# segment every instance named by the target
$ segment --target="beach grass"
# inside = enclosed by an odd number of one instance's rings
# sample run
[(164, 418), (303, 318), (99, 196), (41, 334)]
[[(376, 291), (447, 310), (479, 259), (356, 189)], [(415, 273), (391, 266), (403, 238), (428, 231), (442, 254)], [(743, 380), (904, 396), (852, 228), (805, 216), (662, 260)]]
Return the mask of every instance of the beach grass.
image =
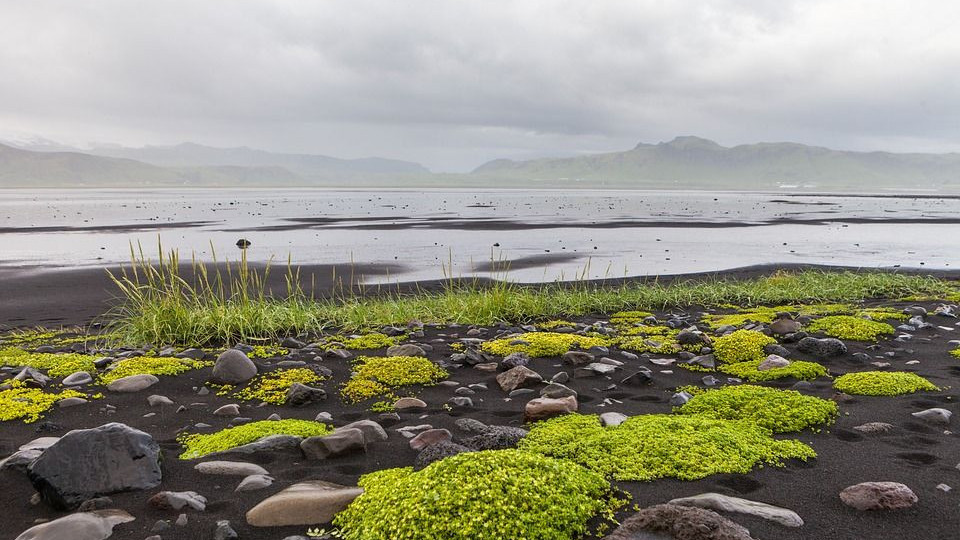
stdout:
[(260, 271), (251, 267), (244, 256), (240, 261), (213, 266), (193, 260), (185, 272), (175, 250), (155, 261), (145, 258), (142, 248), (131, 248), (131, 265), (111, 275), (120, 292), (120, 302), (107, 316), (108, 329), (127, 344), (202, 345), (264, 340), (307, 332), (316, 333), (334, 328), (347, 331), (375, 328), (387, 325), (404, 325), (409, 321), (487, 325), (505, 322), (516, 324), (551, 318), (613, 313), (624, 310), (661, 310), (669, 308), (772, 305), (807, 302), (856, 302), (873, 298), (897, 299), (910, 297), (947, 295), (957, 291), (951, 283), (934, 277), (874, 271), (835, 271), (815, 270), (783, 271), (753, 279), (712, 278), (624, 282), (614, 285), (584, 280), (527, 285), (501, 280), (490, 282), (449, 279), (438, 289), (366, 293), (342, 286), (329, 297), (315, 298), (301, 289), (299, 270), (288, 261), (286, 268), (286, 291), (271, 295), (265, 284), (270, 267)]

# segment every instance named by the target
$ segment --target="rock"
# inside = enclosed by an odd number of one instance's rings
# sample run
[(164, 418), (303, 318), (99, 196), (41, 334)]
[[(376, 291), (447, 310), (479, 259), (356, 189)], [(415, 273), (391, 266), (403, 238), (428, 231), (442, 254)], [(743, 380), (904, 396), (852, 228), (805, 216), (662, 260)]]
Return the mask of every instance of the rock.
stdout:
[(527, 366), (530, 360), (528, 354), (521, 352), (515, 352), (509, 354), (502, 359), (500, 363), (500, 367), (505, 370), (507, 370), (521, 366)]
[(439, 442), (449, 441), (452, 439), (452, 435), (447, 429), (432, 429), (421, 432), (409, 441), (410, 448), (414, 450), (421, 450), (426, 447)]
[(674, 407), (678, 407), (688, 402), (693, 397), (689, 392), (683, 391), (673, 394), (673, 395), (669, 401), (669, 404)]
[(458, 407), (466, 408), (473, 407), (473, 403), (472, 399), (468, 397), (458, 396), (458, 397), (449, 398), (448, 402)]
[(362, 430), (354, 428), (341, 428), (328, 435), (305, 438), (300, 444), (300, 448), (309, 459), (326, 459), (340, 456), (359, 451), (365, 451), (364, 434)]
[(245, 477), (234, 491), (239, 492), (253, 491), (263, 489), (272, 485), (274, 479), (270, 476), (262, 474), (256, 474)]
[(609, 427), (618, 426), (629, 417), (621, 413), (615, 412), (608, 412), (600, 415), (599, 418), (603, 426)]
[(478, 420), (471, 418), (459, 418), (453, 423), (460, 429), (469, 433), (482, 433), (489, 429), (489, 426)]
[[(103, 510), (108, 509), (114, 506), (113, 500), (109, 497), (94, 497), (96, 498), (89, 499), (85, 501), (77, 508), (77, 512), (89, 512), (97, 510)], [(34, 494), (38, 496), (40, 494)]]
[(617, 366), (601, 362), (595, 362), (589, 364), (584, 368), (579, 368), (582, 369), (588, 370), (597, 375), (603, 375), (612, 374), (616, 369)]
[(116, 509), (74, 513), (52, 521), (33, 526), (17, 536), (15, 540), (104, 540), (110, 537), (114, 526), (132, 521), (136, 519), (125, 511)]
[(571, 396), (556, 399), (546, 397), (536, 398), (528, 402), (525, 407), (525, 421), (531, 422), (559, 415), (572, 413), (578, 411), (578, 405), (576, 397)]
[(389, 347), (386, 352), (387, 356), (403, 356), (426, 357), (427, 355), (423, 348), (414, 344), (402, 344)]
[(163, 510), (180, 510), (187, 507), (197, 511), (204, 511), (206, 506), (207, 499), (193, 491), (178, 492), (166, 491), (162, 491), (149, 498), (148, 503), (154, 507)]
[(427, 404), (423, 401), (419, 399), (410, 397), (404, 397), (399, 399), (394, 403), (393, 408), (396, 410), (421, 409), (427, 408)]
[(214, 540), (230, 540), (239, 538), (239, 536), (231, 526), (229, 520), (217, 520), (217, 526), (214, 532)]
[(621, 380), (620, 384), (627, 386), (643, 386), (651, 383), (653, 379), (652, 371), (647, 368), (641, 366), (638, 371)]
[(852, 429), (865, 433), (885, 433), (895, 429), (892, 424), (881, 422), (871, 422), (856, 426)]
[(707, 354), (694, 357), (685, 363), (698, 366), (700, 366), (712, 370), (716, 368), (716, 357), (712, 354)]
[(229, 405), (224, 405), (216, 409), (213, 413), (216, 416), (237, 417), (240, 413), (239, 406), (236, 404), (227, 404)]
[(540, 394), (543, 397), (556, 399), (568, 397), (577, 397), (577, 392), (562, 384), (552, 382), (541, 389)]
[(251, 443), (219, 452), (208, 454), (208, 457), (219, 456), (234, 454), (253, 454), (259, 452), (271, 452), (292, 449), (298, 447), (303, 439), (302, 437), (291, 435), (279, 434), (265, 437)]
[(473, 451), (472, 449), (462, 445), (449, 441), (442, 441), (426, 447), (418, 454), (414, 464), (414, 468), (419, 470), (432, 463), (460, 453)]
[(27, 366), (22, 368), (14, 378), (14, 380), (25, 382), (27, 386), (41, 388), (46, 386), (50, 379), (42, 372), (31, 367)]
[(797, 347), (799, 351), (813, 356), (819, 358), (825, 358), (842, 355), (847, 352), (847, 347), (843, 342), (835, 338), (826, 338), (820, 339), (812, 337), (805, 337), (798, 342)]
[(295, 484), (264, 500), (246, 513), (247, 524), (258, 527), (269, 527), (303, 525), (313, 526), (328, 523), (341, 511), (363, 492), (361, 488), (343, 486), (319, 480), (313, 480)]
[(20, 446), (15, 453), (0, 461), (0, 471), (7, 469), (19, 470), (25, 472), (30, 464), (40, 456), (42, 452), (58, 441), (60, 437), (40, 437)]
[(193, 469), (202, 474), (215, 475), (236, 476), (267, 475), (268, 471), (259, 465), (245, 462), (227, 461), (209, 461), (196, 464)]
[(762, 371), (785, 367), (789, 366), (791, 362), (781, 356), (774, 354), (770, 354), (758, 365), (757, 370)]
[(528, 433), (525, 429), (509, 426), (487, 426), (481, 433), (464, 439), (461, 444), (472, 450), (480, 451), (485, 450), (501, 450), (515, 447)]
[(780, 318), (770, 323), (769, 328), (774, 335), (785, 335), (794, 333), (799, 331), (802, 329), (802, 325), (798, 322), (792, 319), (784, 318)]
[(286, 394), (286, 404), (295, 407), (300, 407), (326, 399), (326, 392), (321, 389), (312, 387), (299, 383), (293, 383), (288, 390)]
[(918, 502), (918, 498), (910, 488), (904, 484), (893, 482), (865, 482), (844, 488), (840, 493), (840, 498), (844, 504), (861, 511), (872, 510), (891, 510), (911, 507)]
[(708, 337), (701, 332), (692, 330), (683, 330), (677, 334), (676, 339), (680, 345), (709, 345), (710, 341)]
[(159, 382), (158, 378), (151, 374), (138, 374), (117, 379), (109, 383), (106, 388), (110, 391), (121, 393), (128, 393), (141, 391)]
[(281, 347), (289, 349), (302, 349), (306, 347), (306, 343), (300, 340), (293, 337), (286, 337), (281, 343)]
[(562, 384), (569, 382), (570, 376), (568, 372), (564, 371), (557, 372), (552, 378), (551, 376), (550, 382)]
[(150, 489), (160, 484), (162, 477), (159, 446), (150, 435), (120, 423), (110, 423), (96, 428), (70, 431), (48, 448), (29, 467), (28, 474), (33, 485), (47, 503), (57, 509), (73, 509), (85, 500), (93, 497), (125, 491)]
[(150, 395), (147, 399), (149, 406), (154, 407), (166, 405), (174, 405), (174, 402), (166, 396), (158, 395)]
[(214, 365), (211, 378), (214, 382), (222, 384), (237, 384), (246, 382), (256, 376), (258, 371), (256, 366), (245, 353), (236, 349), (228, 349), (219, 355)]
[(562, 355), (562, 360), (564, 364), (576, 366), (589, 364), (594, 362), (595, 358), (593, 354), (581, 351), (568, 351)]
[(76, 386), (86, 384), (93, 382), (93, 378), (89, 373), (84, 371), (79, 371), (81, 372), (76, 372), (64, 378), (62, 382), (63, 386)]
[(693, 506), (713, 510), (740, 513), (762, 518), (789, 527), (801, 527), (804, 523), (798, 514), (791, 510), (751, 500), (714, 493), (705, 493), (697, 495), (669, 500), (669, 504), (685, 506)]
[(913, 306), (909, 306), (903, 309), (902, 313), (913, 316), (926, 316), (928, 313), (926, 309), (923, 306), (915, 305)]
[[(790, 355), (790, 351), (781, 345), (777, 343), (772, 343), (764, 346), (763, 351), (765, 354), (770, 355), (772, 354), (786, 358)], [(797, 334), (790, 334), (791, 337)]]
[(542, 382), (542, 377), (536, 372), (524, 366), (517, 366), (497, 375), (496, 379), (502, 390), (506, 392), (510, 392), (518, 388), (525, 388), (534, 386)]
[(70, 397), (57, 402), (58, 408), (67, 408), (84, 404), (89, 402), (86, 399), (78, 397)]
[(667, 504), (661, 504), (642, 509), (622, 522), (620, 526), (603, 540), (754, 540), (747, 529), (712, 511), (696, 507)]
[(388, 440), (388, 434), (380, 424), (372, 420), (359, 420), (343, 426), (338, 429), (359, 429), (363, 434), (364, 446), (368, 446), (373, 443), (380, 442)]
[(952, 415), (952, 412), (943, 408), (932, 408), (922, 411), (912, 413), (912, 416), (933, 424), (946, 425), (950, 424), (950, 419)]

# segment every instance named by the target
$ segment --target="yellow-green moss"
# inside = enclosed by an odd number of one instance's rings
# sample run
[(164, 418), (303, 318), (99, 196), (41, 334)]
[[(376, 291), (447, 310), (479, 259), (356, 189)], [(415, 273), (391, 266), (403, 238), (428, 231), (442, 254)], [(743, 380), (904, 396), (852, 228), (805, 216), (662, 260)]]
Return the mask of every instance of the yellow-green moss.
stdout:
[(719, 362), (726, 363), (742, 362), (762, 359), (766, 356), (764, 352), (764, 347), (771, 344), (775, 344), (776, 340), (760, 332), (752, 330), (737, 330), (727, 335), (716, 338), (713, 342), (713, 351), (716, 358)]
[(652, 313), (645, 311), (620, 311), (610, 316), (609, 321), (612, 324), (616, 326), (631, 326), (640, 323), (647, 318), (653, 316)]
[(857, 315), (864, 317), (868, 317), (874, 320), (879, 321), (891, 319), (901, 321), (905, 321), (909, 319), (910, 315), (905, 313), (901, 310), (885, 307), (876, 307), (872, 308), (866, 308), (857, 312)]
[(958, 348), (950, 351), (950, 354), (955, 357), (958, 358), (960, 358), (960, 348)]
[(290, 435), (302, 437), (321, 436), (329, 433), (333, 430), (325, 424), (312, 421), (293, 419), (285, 419), (274, 421), (269, 420), (253, 422), (230, 428), (211, 434), (181, 434), (177, 439), (184, 447), (184, 452), (178, 457), (184, 460), (198, 458), (216, 452), (224, 451), (257, 441), (262, 438), (272, 435)]
[(252, 351), (246, 354), (250, 359), (262, 359), (283, 356), (289, 353), (288, 349), (277, 346), (269, 345), (256, 345), (252, 347)]
[(725, 314), (706, 314), (700, 319), (714, 329), (724, 326), (740, 326), (749, 322), (768, 324), (774, 321), (778, 312), (793, 313), (799, 316), (811, 316), (852, 313), (855, 308), (848, 304), (812, 304), (806, 305), (799, 304), (795, 305), (763, 306), (745, 308), (741, 308), (734, 306), (727, 306), (728, 308), (737, 309), (737, 313)]
[(758, 368), (762, 360), (743, 361), (719, 366), (719, 371), (744, 380), (754, 382), (761, 382), (790, 377), (800, 380), (811, 380), (828, 375), (826, 368), (820, 364), (814, 362), (800, 361), (793, 361), (787, 366), (760, 371)]
[(317, 385), (323, 381), (324, 377), (307, 368), (292, 368), (279, 370), (265, 374), (259, 376), (246, 387), (234, 394), (237, 398), (245, 400), (257, 400), (278, 405), (285, 404), (287, 397), (287, 392), (293, 384), (298, 383), (309, 386)]
[(919, 391), (937, 391), (938, 387), (926, 379), (916, 374), (905, 372), (890, 372), (869, 371), (865, 372), (848, 373), (839, 377), (834, 381), (834, 389), (848, 394), (882, 396), (890, 396), (913, 393)]
[(559, 356), (577, 346), (581, 349), (588, 349), (595, 346), (607, 346), (611, 343), (608, 338), (597, 336), (584, 336), (573, 334), (546, 332), (529, 332), (513, 337), (488, 341), (481, 344), (481, 349), (490, 353), (503, 356), (516, 352), (523, 352), (532, 357), (542, 357)]
[(424, 357), (399, 356), (385, 357), (372, 357), (360, 356), (354, 360), (354, 374), (348, 382), (343, 385), (341, 392), (347, 401), (355, 403), (377, 396), (386, 396), (393, 397), (392, 390), (401, 386), (434, 384), (449, 376), (448, 372)]
[(562, 320), (550, 320), (543, 322), (535, 324), (539, 329), (549, 330), (562, 327), (576, 328), (576, 323), (570, 321)]
[(739, 385), (720, 388), (698, 393), (685, 404), (675, 409), (678, 414), (695, 414), (712, 418), (731, 420), (750, 420), (776, 433), (799, 431), (810, 426), (832, 422), (838, 413), (837, 404), (832, 401), (805, 395), (795, 391), (770, 388), (752, 385)]
[(855, 316), (837, 315), (824, 317), (814, 321), (807, 327), (810, 332), (820, 332), (836, 338), (860, 341), (876, 341), (879, 336), (893, 334), (895, 331), (892, 325)]
[(143, 374), (160, 375), (176, 375), (191, 370), (213, 365), (213, 362), (171, 357), (149, 357), (143, 356), (124, 359), (112, 364), (109, 370), (98, 379), (101, 384), (106, 384), (124, 377)]
[(41, 389), (27, 387), (18, 381), (8, 381), (12, 388), (5, 390), (0, 390), (0, 421), (5, 421), (22, 418), (25, 423), (31, 423), (36, 421), (48, 410), (58, 402), (68, 398), (77, 397), (87, 399), (94, 397), (74, 390), (67, 389), (57, 393), (45, 391)]
[(96, 358), (92, 356), (72, 353), (32, 353), (14, 347), (0, 349), (0, 365), (17, 366), (27, 366), (37, 369), (46, 371), (50, 377), (63, 377), (76, 372), (84, 371), (90, 373), (96, 373), (94, 362)]
[(350, 350), (369, 350), (389, 347), (397, 344), (408, 338), (406, 335), (396, 336), (389, 336), (374, 331), (373, 333), (351, 336), (336, 335), (325, 338), (320, 347), (327, 350), (335, 348), (342, 348)]

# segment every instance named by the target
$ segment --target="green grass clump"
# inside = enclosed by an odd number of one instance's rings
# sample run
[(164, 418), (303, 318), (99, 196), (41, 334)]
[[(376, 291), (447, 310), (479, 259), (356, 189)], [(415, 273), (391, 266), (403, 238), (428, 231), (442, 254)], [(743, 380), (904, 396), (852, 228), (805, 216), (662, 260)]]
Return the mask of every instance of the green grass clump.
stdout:
[(896, 331), (891, 325), (884, 323), (855, 316), (838, 315), (824, 317), (814, 321), (807, 327), (810, 332), (820, 332), (836, 338), (860, 341), (876, 341), (879, 336), (892, 334)]
[(157, 375), (175, 375), (189, 371), (213, 365), (214, 362), (170, 357), (134, 357), (117, 361), (99, 379), (100, 384), (107, 384), (121, 378), (134, 375), (146, 374)]
[(787, 366), (760, 371), (758, 368), (762, 360), (743, 361), (719, 366), (719, 371), (738, 378), (753, 382), (769, 381), (788, 377), (792, 377), (799, 380), (811, 380), (828, 375), (826, 368), (819, 363), (804, 361), (793, 361)]
[(424, 385), (434, 384), (448, 377), (449, 373), (426, 358), (406, 356), (376, 357), (359, 356), (354, 360), (354, 375), (343, 385), (341, 392), (345, 399), (354, 403), (378, 396), (394, 397), (392, 391), (399, 387), (419, 384)]
[(5, 421), (23, 418), (24, 423), (31, 423), (39, 420), (41, 416), (58, 402), (67, 398), (78, 397), (87, 399), (92, 396), (73, 390), (67, 389), (58, 393), (46, 392), (41, 389), (25, 387), (18, 381), (11, 381), (12, 388), (0, 391), (0, 421)]
[(177, 439), (184, 447), (184, 451), (178, 458), (184, 460), (199, 458), (212, 453), (224, 451), (257, 441), (262, 438), (273, 435), (290, 435), (302, 437), (322, 436), (331, 432), (332, 428), (322, 423), (312, 421), (293, 419), (269, 420), (253, 422), (230, 428), (211, 434), (181, 434)]
[(926, 379), (913, 373), (903, 372), (889, 372), (869, 371), (844, 374), (834, 381), (834, 389), (848, 394), (882, 396), (892, 396), (913, 393), (919, 391), (937, 391), (938, 387)]
[(259, 376), (246, 387), (238, 391), (235, 395), (238, 399), (247, 400), (258, 400), (262, 402), (280, 405), (285, 404), (287, 397), (287, 392), (293, 384), (298, 383), (309, 386), (313, 386), (322, 382), (324, 377), (307, 368), (292, 368), (279, 370)]
[(610, 340), (604, 337), (548, 332), (528, 332), (517, 336), (484, 342), (481, 346), (481, 350), (494, 354), (504, 356), (517, 352), (527, 353), (531, 357), (542, 357), (559, 356), (569, 351), (575, 347), (586, 350), (594, 346), (606, 346), (610, 345)]
[(717, 473), (748, 473), (753, 467), (765, 463), (777, 465), (790, 458), (806, 459), (816, 457), (816, 453), (808, 446), (796, 440), (778, 440), (771, 437), (772, 431), (747, 420), (736, 421), (709, 418), (699, 415), (643, 415), (631, 417), (616, 427), (602, 427), (597, 416), (570, 414), (536, 424), (519, 444), (520, 449), (558, 458), (569, 459), (617, 481), (646, 481), (661, 478), (677, 478), (683, 480), (696, 480)]
[(580, 538), (587, 530), (587, 521), (596, 515), (608, 513), (616, 503), (611, 502), (609, 483), (601, 476), (569, 461), (558, 460), (515, 450), (498, 450), (463, 453), (435, 462), (415, 473), (412, 468), (387, 469), (362, 476), (358, 484), (365, 492), (335, 517), (334, 522), (347, 540), (472, 540), (486, 539), (557, 540)]
[(810, 426), (832, 422), (838, 413), (838, 408), (835, 402), (801, 394), (791, 390), (784, 390), (752, 385), (736, 385), (710, 390), (696, 394), (690, 401), (674, 410), (680, 414), (695, 414), (711, 418), (730, 420), (749, 420), (776, 433), (799, 431)]
[(717, 360), (724, 363), (745, 362), (765, 358), (764, 347), (770, 344), (775, 344), (776, 340), (760, 332), (752, 330), (738, 330), (726, 335), (716, 338), (713, 343), (713, 351)]
[(84, 371), (92, 374), (96, 372), (96, 368), (94, 364), (95, 357), (86, 355), (71, 353), (32, 353), (16, 347), (0, 348), (0, 365), (15, 366), (26, 366), (45, 371), (52, 377), (64, 377), (76, 372)]

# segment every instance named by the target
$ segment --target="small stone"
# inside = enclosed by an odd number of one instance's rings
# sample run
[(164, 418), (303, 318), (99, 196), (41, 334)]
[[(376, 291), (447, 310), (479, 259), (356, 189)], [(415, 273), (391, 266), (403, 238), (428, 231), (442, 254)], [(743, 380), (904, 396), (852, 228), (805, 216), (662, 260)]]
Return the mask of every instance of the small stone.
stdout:
[(176, 520), (175, 523), (176, 526), (182, 527), (187, 525), (189, 521), (186, 513), (181, 513)]
[(300, 443), (300, 447), (308, 459), (325, 459), (337, 457), (358, 451), (365, 451), (364, 436), (360, 429), (352, 428), (345, 429), (341, 428), (328, 435), (306, 438)]
[(843, 503), (858, 510), (864, 511), (869, 510), (891, 510), (911, 507), (919, 500), (912, 490), (904, 484), (893, 482), (865, 482), (844, 488), (840, 493), (840, 497)]
[(259, 465), (245, 462), (227, 461), (210, 461), (198, 463), (193, 468), (201, 474), (235, 476), (267, 475), (268, 471)]
[(129, 393), (141, 391), (159, 382), (158, 378), (151, 374), (137, 374), (117, 379), (111, 382), (107, 385), (107, 389), (112, 392), (125, 393)]
[(237, 492), (243, 492), (263, 489), (272, 485), (274, 479), (270, 476), (261, 474), (246, 476), (240, 483), (235, 490)]
[(156, 407), (166, 405), (174, 405), (174, 402), (169, 398), (165, 396), (159, 395), (150, 395), (147, 399), (149, 406)]
[(620, 384), (627, 386), (643, 386), (651, 383), (653, 379), (653, 373), (648, 369), (641, 366), (636, 372), (621, 380)]
[(757, 367), (757, 371), (763, 371), (786, 367), (792, 363), (781, 356), (774, 354), (770, 354)]
[(524, 366), (517, 366), (497, 375), (496, 379), (502, 390), (506, 392), (510, 392), (518, 388), (526, 388), (534, 386), (542, 382), (542, 377), (536, 372)]
[(556, 399), (567, 397), (577, 397), (577, 392), (562, 384), (556, 383), (550, 383), (540, 390), (540, 395), (544, 397)]
[(677, 393), (673, 394), (669, 402), (670, 405), (674, 407), (678, 407), (688, 402), (693, 396), (686, 391), (682, 391)]
[(81, 372), (76, 372), (64, 378), (62, 382), (63, 386), (75, 386), (92, 383), (93, 379), (92, 377), (87, 371), (79, 371)]
[(449, 441), (452, 439), (452, 435), (447, 429), (432, 429), (421, 432), (409, 441), (410, 448), (414, 450), (421, 450), (426, 447), (442, 441)]
[(558, 415), (567, 414), (578, 411), (578, 405), (576, 397), (572, 396), (567, 396), (559, 399), (544, 397), (536, 398), (528, 402), (525, 407), (525, 418), (527, 422), (530, 422), (547, 418)]
[(207, 499), (193, 491), (176, 492), (168, 491), (162, 491), (149, 498), (148, 503), (153, 507), (164, 510), (180, 510), (187, 507), (197, 511), (204, 511), (206, 506)]
[(427, 408), (427, 404), (423, 401), (419, 399), (410, 397), (404, 397), (399, 399), (394, 403), (393, 408), (396, 410), (423, 409)]
[(312, 387), (299, 383), (293, 383), (286, 392), (286, 404), (293, 407), (302, 407), (315, 402), (321, 401), (326, 399), (326, 392), (322, 389)]
[(240, 537), (231, 526), (229, 520), (217, 520), (217, 526), (214, 532), (214, 540), (230, 540), (237, 539)]
[(835, 338), (826, 338), (820, 339), (812, 337), (805, 337), (798, 342), (797, 347), (800, 352), (806, 353), (819, 358), (825, 358), (842, 355), (847, 352), (847, 347), (843, 342)]
[(246, 382), (256, 376), (258, 370), (256, 366), (245, 353), (237, 349), (228, 349), (219, 355), (212, 370), (212, 381), (223, 384), (237, 384)]
[(395, 345), (388, 348), (386, 354), (388, 356), (400, 356), (423, 357), (427, 356), (427, 355), (423, 348), (414, 344), (408, 343), (406, 344)]
[(930, 423), (945, 425), (949, 425), (952, 412), (943, 408), (931, 408), (926, 410), (912, 413), (912, 416)]
[(562, 360), (564, 364), (576, 366), (589, 364), (594, 362), (595, 358), (593, 354), (581, 351), (568, 351), (562, 355)]
[(234, 417), (239, 416), (240, 413), (238, 404), (230, 404), (219, 407), (212, 413), (216, 416), (227, 416)]
[(871, 422), (856, 426), (852, 429), (865, 433), (885, 433), (895, 429), (892, 424), (881, 422)]
[(628, 417), (622, 413), (614, 412), (608, 412), (600, 415), (599, 418), (603, 426), (610, 427), (618, 426), (624, 422)]

